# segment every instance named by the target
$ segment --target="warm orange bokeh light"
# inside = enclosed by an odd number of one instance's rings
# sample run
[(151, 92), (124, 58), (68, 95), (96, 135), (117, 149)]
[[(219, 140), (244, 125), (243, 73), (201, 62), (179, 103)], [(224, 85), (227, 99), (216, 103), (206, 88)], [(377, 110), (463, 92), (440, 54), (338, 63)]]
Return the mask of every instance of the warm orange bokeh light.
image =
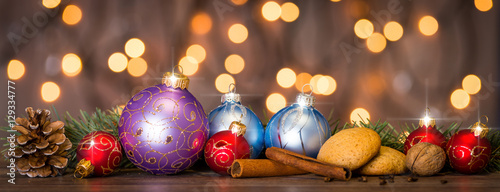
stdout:
[(199, 12), (192, 18), (191, 23), (191, 31), (196, 34), (202, 35), (207, 33), (211, 30), (212, 26), (212, 20), (210, 16), (207, 13), (203, 12)]

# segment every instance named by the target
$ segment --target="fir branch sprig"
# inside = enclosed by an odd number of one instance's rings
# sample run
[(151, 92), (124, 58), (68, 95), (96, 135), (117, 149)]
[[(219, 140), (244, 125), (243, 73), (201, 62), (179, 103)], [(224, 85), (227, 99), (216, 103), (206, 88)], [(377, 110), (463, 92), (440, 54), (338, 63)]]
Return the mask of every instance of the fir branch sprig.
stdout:
[(487, 136), (487, 138), (489, 141), (491, 145), (492, 151), (489, 164), (488, 165), (485, 169), (488, 172), (500, 172), (500, 131), (496, 130), (494, 131), (490, 131)]
[[(111, 110), (104, 111), (96, 107), (96, 112), (91, 115), (83, 110), (80, 111), (80, 117), (76, 118), (73, 117), (67, 112), (64, 118), (65, 124), (66, 136), (69, 138), (73, 145), (72, 149), (70, 151), (70, 162), (69, 167), (74, 168), (77, 162), (76, 159), (76, 148), (81, 139), (86, 135), (94, 131), (104, 131), (109, 133), (113, 135), (118, 139), (119, 139), (117, 127), (120, 116), (118, 112), (122, 108), (116, 107)], [(133, 163), (129, 161), (124, 152), (122, 150), (123, 154), (122, 161), (119, 167), (127, 168), (134, 167)]]

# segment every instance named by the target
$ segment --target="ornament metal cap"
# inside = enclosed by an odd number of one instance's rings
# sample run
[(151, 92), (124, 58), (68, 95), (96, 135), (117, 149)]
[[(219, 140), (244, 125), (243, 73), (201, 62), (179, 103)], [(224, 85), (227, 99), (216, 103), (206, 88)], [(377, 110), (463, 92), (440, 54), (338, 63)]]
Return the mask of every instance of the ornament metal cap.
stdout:
[(91, 163), (91, 162), (85, 159), (82, 159), (77, 165), (77, 166), (74, 173), (74, 177), (77, 178), (81, 179), (88, 176), (93, 173), (94, 169), (94, 167)]
[[(475, 137), (480, 136), (480, 138), (484, 138), (487, 134), (489, 132), (489, 128), (484, 124), (480, 122), (482, 121), (479, 118), (479, 121), (475, 123), (472, 127), (471, 132), (473, 132)], [(480, 117), (485, 117), (486, 121), (486, 124), (488, 121), (488, 117), (485, 115), (484, 115)]]
[(435, 127), (436, 123), (435, 124), (435, 119), (430, 117), (429, 118), (430, 113), (430, 109), (428, 108), (426, 108), (425, 111), (425, 117), (421, 119), (420, 119), (419, 124), (420, 128), (422, 126), (430, 127), (429, 126)]
[[(241, 101), (241, 97), (240, 94), (236, 93), (236, 87), (234, 83), (232, 83), (229, 85), (229, 89), (228, 93), (224, 94), (221, 98), (221, 102), (223, 103), (227, 101), (231, 102), (239, 102)], [(233, 89), (231, 89), (231, 86), (233, 86)]]
[[(302, 87), (302, 92), (297, 95), (296, 99), (296, 103), (303, 106), (307, 106), (314, 107), (315, 101), (315, 97), (313, 96), (312, 95), (313, 86), (309, 84), (306, 84)], [(307, 85), (309, 85), (311, 88), (311, 92), (309, 94), (305, 94), (304, 91), (304, 87)]]
[[(162, 80), (162, 83), (170, 87), (183, 89), (187, 89), (189, 84), (189, 78), (186, 76), (182, 74), (182, 70), (179, 72), (181, 73), (176, 73), (173, 71), (164, 73)], [(175, 65), (178, 66), (182, 69), (183, 68), (179, 65)]]
[(238, 121), (234, 121), (230, 124), (229, 129), (229, 131), (230, 129), (232, 133), (237, 135), (238, 136), (243, 136), (246, 132), (246, 125), (245, 125), (242, 123)]

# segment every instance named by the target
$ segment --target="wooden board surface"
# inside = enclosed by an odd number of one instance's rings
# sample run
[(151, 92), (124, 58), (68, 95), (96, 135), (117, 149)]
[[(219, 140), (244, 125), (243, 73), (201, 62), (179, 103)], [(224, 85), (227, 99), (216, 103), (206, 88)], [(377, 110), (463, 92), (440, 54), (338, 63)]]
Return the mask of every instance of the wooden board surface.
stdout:
[[(0, 180), (0, 191), (14, 191), (18, 192), (25, 191), (75, 192), (80, 191), (115, 191), (119, 192), (134, 191), (143, 191), (147, 192), (158, 191), (207, 192), (248, 191), (271, 192), (280, 191), (350, 191), (354, 192), (399, 191), (409, 192), (416, 191), (432, 192), (437, 191), (500, 191), (500, 173), (473, 175), (450, 174), (442, 176), (424, 177), (419, 177), (417, 182), (407, 182), (408, 176), (396, 176), (393, 183), (381, 185), (378, 177), (368, 177), (368, 182), (359, 182), (357, 176), (349, 181), (337, 181), (325, 182), (323, 177), (311, 174), (282, 177), (233, 179), (228, 176), (220, 176), (204, 167), (198, 167), (193, 170), (187, 170), (177, 175), (156, 176), (143, 172), (138, 169), (122, 169), (107, 177), (101, 177), (81, 179), (75, 179), (69, 171), (64, 176), (47, 178), (30, 178), (17, 174), (14, 185), (8, 183), (7, 169), (2, 165)], [(441, 180), (446, 180), (447, 184), (442, 184)]]

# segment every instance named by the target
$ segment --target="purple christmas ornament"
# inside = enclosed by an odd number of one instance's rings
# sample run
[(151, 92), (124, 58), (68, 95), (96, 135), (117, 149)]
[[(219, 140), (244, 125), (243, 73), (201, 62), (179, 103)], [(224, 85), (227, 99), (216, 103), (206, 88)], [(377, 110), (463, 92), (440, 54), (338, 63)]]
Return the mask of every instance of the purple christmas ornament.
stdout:
[(128, 158), (133, 163), (139, 168), (147, 172), (158, 175), (167, 174), (175, 174), (188, 168), (194, 164), (203, 154), (204, 145), (208, 138), (208, 122), (207, 117), (201, 105), (197, 100), (187, 89), (190, 80), (185, 76), (181, 74), (166, 72), (163, 78), (163, 83), (144, 89), (131, 98), (125, 107), (120, 118), (118, 130), (121, 143)]

